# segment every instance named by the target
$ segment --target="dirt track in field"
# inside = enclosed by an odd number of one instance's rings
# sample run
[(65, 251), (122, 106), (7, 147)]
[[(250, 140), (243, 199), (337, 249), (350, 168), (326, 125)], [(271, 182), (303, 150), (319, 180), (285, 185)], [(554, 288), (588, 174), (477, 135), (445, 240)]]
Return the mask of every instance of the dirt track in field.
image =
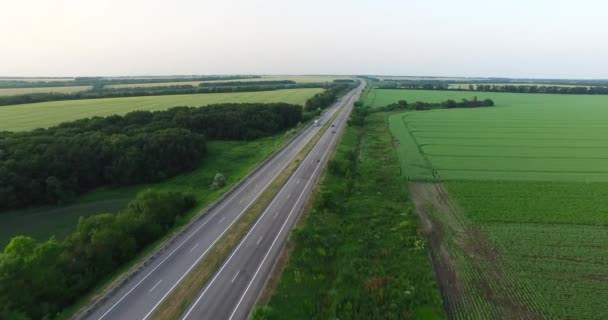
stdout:
[(468, 220), (459, 206), (451, 200), (444, 185), (440, 183), (424, 183), (412, 182), (408, 185), (411, 199), (421, 220), (423, 232), (428, 242), (432, 260), (442, 293), (447, 313), (450, 319), (542, 319), (547, 318), (538, 310), (542, 309), (533, 302), (529, 304), (526, 298), (536, 297), (534, 290), (513, 280), (509, 273), (509, 269), (499, 251), (483, 230)]

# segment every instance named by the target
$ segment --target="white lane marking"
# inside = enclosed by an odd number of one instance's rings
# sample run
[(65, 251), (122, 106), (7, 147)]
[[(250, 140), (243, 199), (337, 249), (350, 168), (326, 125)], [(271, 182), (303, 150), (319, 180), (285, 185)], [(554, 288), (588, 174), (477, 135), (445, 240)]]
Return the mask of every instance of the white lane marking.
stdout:
[[(281, 189), (276, 196), (255, 223), (249, 230), (227, 260), (224, 263), (221, 268), (217, 271), (215, 275), (212, 279), (207, 285), (203, 291), (194, 303), (183, 317), (182, 319), (187, 319), (192, 312), (196, 306), (204, 296), (208, 290), (212, 285), (242, 245), (246, 241), (258, 224), (262, 220), (274, 203), (289, 184), (290, 181), (297, 175), (298, 171), (302, 170), (303, 166), (298, 166), (295, 173), (290, 177), (288, 181)], [(307, 156), (307, 158), (312, 154), (315, 148), (321, 144), (317, 143)], [(334, 142), (337, 135), (333, 135), (329, 142)], [(322, 162), (318, 162), (316, 168), (314, 171), (312, 177), (316, 172), (316, 171), (321, 163)], [(304, 189), (305, 190), (308, 185), (312, 180), (309, 180)], [(323, 160), (326, 156), (327, 152), (322, 157)], [(278, 214), (278, 210), (275, 216)], [(242, 302), (242, 296), (241, 299)]]
[[(212, 220), (216, 215), (220, 213), (223, 208), (228, 204), (250, 184), (262, 174), (268, 167), (262, 169), (255, 174), (244, 184), (218, 208), (216, 209), (214, 213), (210, 215), (208, 219), (196, 229), (179, 245), (155, 267), (147, 274), (103, 314), (98, 320), (102, 319), (109, 313), (119, 304), (134, 290), (163, 264), (187, 242)], [(284, 153), (288, 153), (289, 148), (285, 148), (282, 152), (278, 153), (274, 161), (268, 163), (269, 166), (280, 158), (279, 154)], [(281, 170), (297, 156), (297, 152), (284, 166)], [(236, 219), (245, 211), (243, 210)]]
[(191, 253), (199, 244), (200, 243), (196, 243), (190, 250)]
[[(274, 159), (267, 163), (267, 165), (252, 176), (231, 196), (218, 208), (209, 217), (203, 224), (196, 229), (166, 257), (147, 274), (126, 293), (103, 314), (98, 320), (103, 319), (108, 314), (130, 294), (134, 290), (139, 287), (142, 283), (187, 242), (212, 220), (212, 218), (219, 214), (223, 208), (227, 205), (238, 195), (245, 190), (247, 186), (253, 182), (275, 162), (282, 158), (280, 155), (289, 153), (291, 148), (286, 146), (281, 152), (276, 155)], [(301, 145), (309, 140), (306, 136), (316, 132), (316, 130), (308, 128), (293, 141), (294, 145), (300, 147), (295, 150), (303, 148)], [(287, 162), (271, 180), (271, 183), (293, 159), (297, 156), (298, 152)], [(333, 114), (338, 110), (327, 110)], [(237, 217), (237, 220), (244, 211), (244, 209)], [(203, 257), (207, 253), (208, 249), (203, 253)], [(261, 192), (257, 194), (255, 198), (256, 200)], [(161, 303), (159, 302), (154, 308), (153, 310)], [(267, 184), (262, 190), (263, 190), (269, 185)], [(217, 238), (212, 245), (213, 246), (217, 240)], [(162, 299), (166, 299), (166, 295), (162, 298)], [(169, 292), (173, 291), (174, 286)], [(147, 318), (151, 312), (145, 317)]]
[(292, 193), (288, 194), (287, 198), (288, 200), (291, 196), (291, 194)]
[(162, 281), (162, 279), (158, 281), (148, 292), (149, 293), (151, 293)]
[(260, 243), (263, 238), (263, 236), (261, 236), (258, 241), (257, 240), (256, 246), (260, 244)]
[[(275, 237), (271, 245), (259, 266), (250, 281), (229, 318), (229, 320), (232, 320), (235, 314), (247, 293), (265, 262), (276, 243), (280, 235), (283, 231), (292, 214), (298, 206), (298, 204), (305, 193), (309, 185), (313, 180), (313, 178), (320, 167), (321, 163), (322, 162), (318, 162), (310, 178), (304, 187), (301, 193), (284, 222), (281, 228)], [(328, 148), (322, 158), (320, 158), (324, 160), (329, 152), (330, 148)], [(331, 146), (335, 139), (335, 134), (330, 140), (329, 146)]]
[(203, 253), (186, 271), (169, 290), (152, 308), (146, 315), (142, 320), (146, 320), (166, 298), (185, 277), (200, 261), (207, 253), (223, 236), (239, 218), (253, 203), (259, 196), (282, 172), (293, 160), (297, 156), (297, 152), (270, 180), (261, 190), (254, 198), (229, 225), (224, 230)]
[(235, 280), (238, 276), (240, 272), (240, 270), (238, 271), (237, 272), (234, 276), (231, 281), (231, 283), (234, 283)]
[(240, 200), (239, 203), (239, 204), (243, 202), (244, 200), (244, 198)]
[(224, 221), (226, 217), (224, 217), (220, 219), (217, 224), (219, 224)]
[(301, 179), (298, 179), (296, 182), (296, 183), (298, 186), (301, 181)]
[(278, 215), (280, 213), (278, 212), (280, 211), (277, 211), (274, 216), (275, 219)]
[(318, 163), (313, 173), (301, 193), (289, 214), (285, 220), (281, 228), (275, 237), (271, 245), (257, 269), (240, 298), (236, 306), (230, 316), (229, 320), (233, 319), (235, 314), (247, 293), (261, 269), (264, 264), (270, 253), (273, 249), (279, 237), (283, 231), (290, 219), (302, 197), (306, 192), (306, 190), (312, 181), (314, 176), (320, 165), (320, 163)]

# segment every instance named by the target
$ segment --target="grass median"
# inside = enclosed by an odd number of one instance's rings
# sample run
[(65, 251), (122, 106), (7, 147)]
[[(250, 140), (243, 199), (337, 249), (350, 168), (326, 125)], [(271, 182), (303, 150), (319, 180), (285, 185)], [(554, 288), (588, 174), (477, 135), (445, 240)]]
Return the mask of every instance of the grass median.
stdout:
[(240, 241), (291, 176), (297, 169), (300, 164), (320, 139), (323, 134), (343, 110), (345, 103), (340, 108), (321, 129), (304, 147), (288, 165), (275, 179), (269, 186), (254, 202), (232, 227), (225, 234), (207, 254), (205, 259), (188, 274), (176, 289), (159, 307), (153, 314), (152, 319), (159, 320), (178, 319), (193, 301), (212, 275), (216, 272), (232, 250)]

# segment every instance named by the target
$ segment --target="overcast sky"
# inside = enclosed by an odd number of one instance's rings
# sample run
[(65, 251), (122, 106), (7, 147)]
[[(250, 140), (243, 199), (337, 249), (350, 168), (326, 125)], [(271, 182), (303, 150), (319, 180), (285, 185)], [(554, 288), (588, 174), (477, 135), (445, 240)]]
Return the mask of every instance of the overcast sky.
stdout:
[(146, 75), (175, 74), (371, 74), (449, 76), (489, 76), (563, 78), (608, 78), (608, 1), (594, 0), (563, 1), (559, 0), (431, 0), (427, 1), (393, 0), (297, 0), (51, 0), (0, 0), (0, 76)]

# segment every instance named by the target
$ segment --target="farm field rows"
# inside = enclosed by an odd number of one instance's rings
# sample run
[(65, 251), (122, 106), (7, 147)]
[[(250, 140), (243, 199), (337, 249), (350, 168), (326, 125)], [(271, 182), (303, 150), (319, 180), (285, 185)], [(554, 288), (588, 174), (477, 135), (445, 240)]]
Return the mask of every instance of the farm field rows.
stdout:
[(416, 209), (435, 227), (431, 237), (441, 238), (432, 245), (434, 264), (449, 271), (439, 276), (450, 315), (456, 319), (496, 318), (507, 319), (516, 313), (520, 319), (604, 319), (608, 317), (608, 306), (597, 302), (608, 300), (608, 159), (608, 96), (597, 96), (396, 90), (374, 90), (366, 102), (372, 107), (385, 105), (399, 100), (437, 102), (452, 99), (491, 98), (497, 106), (488, 108), (421, 111), (394, 113), (389, 116), (390, 128), (397, 141), (403, 176), (411, 181), (432, 181), (436, 183), (410, 183), (410, 191), (420, 198), (420, 190), (435, 185), (447, 192), (433, 201), (426, 198)]
[(176, 95), (117, 98), (91, 99), (47, 102), (0, 107), (0, 131), (21, 131), (52, 126), (67, 121), (96, 116), (106, 116), (116, 114), (123, 114), (136, 110), (161, 110), (176, 106), (201, 106), (220, 103), (237, 103), (282, 102), (303, 105), (306, 100), (315, 94), (324, 91), (319, 88), (308, 88), (306, 89), (289, 89), (268, 91), (250, 92)]

